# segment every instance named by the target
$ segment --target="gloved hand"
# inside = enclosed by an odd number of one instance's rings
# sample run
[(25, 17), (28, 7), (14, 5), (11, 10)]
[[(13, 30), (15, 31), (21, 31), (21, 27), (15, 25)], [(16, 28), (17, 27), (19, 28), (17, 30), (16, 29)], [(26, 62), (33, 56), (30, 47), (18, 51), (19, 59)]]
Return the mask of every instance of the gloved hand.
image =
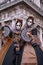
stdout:
[(40, 47), (41, 43), (41, 42), (37, 35), (32, 35), (31, 33), (27, 33), (31, 38), (31, 42), (30, 40), (32, 46), (34, 43), (37, 43)]

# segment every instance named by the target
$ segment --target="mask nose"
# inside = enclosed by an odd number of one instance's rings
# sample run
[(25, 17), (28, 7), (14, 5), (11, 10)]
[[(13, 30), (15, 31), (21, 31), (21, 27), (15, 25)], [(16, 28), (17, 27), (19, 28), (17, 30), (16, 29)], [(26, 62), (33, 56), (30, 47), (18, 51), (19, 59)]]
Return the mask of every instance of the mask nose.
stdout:
[(30, 22), (26, 23), (29, 25), (27, 26), (31, 26), (32, 23)]

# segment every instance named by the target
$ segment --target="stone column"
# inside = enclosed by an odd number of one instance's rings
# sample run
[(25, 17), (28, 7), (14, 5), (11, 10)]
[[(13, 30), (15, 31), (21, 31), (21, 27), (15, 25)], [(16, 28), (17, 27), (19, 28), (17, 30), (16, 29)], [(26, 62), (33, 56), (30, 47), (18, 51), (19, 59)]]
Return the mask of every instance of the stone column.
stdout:
[(4, 19), (5, 14), (0, 15), (2, 16), (2, 19)]
[(12, 27), (10, 28), (14, 29), (15, 27), (15, 20), (12, 20)]
[(34, 2), (39, 8), (40, 6), (40, 0), (34, 0)]
[(42, 38), (42, 29), (40, 27), (40, 39), (43, 47)]
[(8, 13), (6, 13), (6, 19), (8, 17)]

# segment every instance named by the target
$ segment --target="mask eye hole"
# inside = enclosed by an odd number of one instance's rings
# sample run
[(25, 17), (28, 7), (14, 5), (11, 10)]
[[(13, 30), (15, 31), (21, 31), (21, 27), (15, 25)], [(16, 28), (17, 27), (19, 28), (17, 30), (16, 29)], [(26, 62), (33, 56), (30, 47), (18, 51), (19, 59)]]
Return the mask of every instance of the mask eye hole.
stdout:
[(16, 24), (16, 28), (17, 30), (21, 30), (22, 24), (22, 23), (18, 21)]
[(21, 24), (19, 23), (17, 23), (16, 27), (20, 28), (21, 26)]
[(27, 22), (27, 25), (30, 26), (32, 25), (32, 20), (30, 18)]
[(29, 16), (27, 20), (25, 21), (27, 21), (27, 25), (30, 26), (33, 24), (34, 24), (34, 17), (33, 16)]
[(33, 20), (31, 18), (27, 20), (27, 24), (29, 27), (33, 24)]
[(27, 21), (32, 23), (32, 19), (27, 19), (29, 20)]
[(20, 26), (22, 24), (18, 22), (16, 25)]

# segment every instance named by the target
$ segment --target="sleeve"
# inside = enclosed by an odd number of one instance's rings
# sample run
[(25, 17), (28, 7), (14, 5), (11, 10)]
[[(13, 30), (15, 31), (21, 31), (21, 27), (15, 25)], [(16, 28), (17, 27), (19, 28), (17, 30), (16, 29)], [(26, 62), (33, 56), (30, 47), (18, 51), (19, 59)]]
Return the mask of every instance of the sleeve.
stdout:
[(37, 58), (38, 65), (43, 65), (43, 52), (40, 47), (39, 47), (37, 43), (35, 43), (32, 45), (35, 51)]

